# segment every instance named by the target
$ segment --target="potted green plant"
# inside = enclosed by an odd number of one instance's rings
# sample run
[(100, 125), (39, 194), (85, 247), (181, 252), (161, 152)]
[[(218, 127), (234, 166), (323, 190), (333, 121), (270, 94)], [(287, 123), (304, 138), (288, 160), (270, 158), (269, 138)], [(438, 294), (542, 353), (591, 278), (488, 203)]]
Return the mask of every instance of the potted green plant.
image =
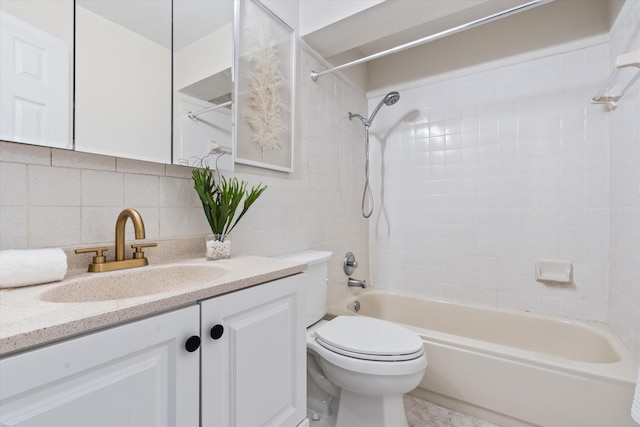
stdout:
[[(202, 203), (205, 215), (213, 233), (207, 237), (207, 259), (212, 260), (230, 257), (230, 243), (228, 236), (251, 206), (267, 188), (262, 183), (249, 189), (247, 181), (240, 181), (235, 177), (227, 179), (223, 176), (214, 173), (208, 166), (193, 169), (192, 174), (195, 189)], [(236, 215), (241, 203), (243, 209)], [(217, 181), (215, 175), (219, 176)]]

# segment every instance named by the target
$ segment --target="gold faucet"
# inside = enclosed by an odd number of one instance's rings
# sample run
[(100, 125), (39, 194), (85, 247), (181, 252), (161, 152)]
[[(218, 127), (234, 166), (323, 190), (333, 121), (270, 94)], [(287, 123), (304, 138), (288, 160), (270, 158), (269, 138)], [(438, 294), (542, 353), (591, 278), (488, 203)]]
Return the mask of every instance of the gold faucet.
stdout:
[(135, 249), (132, 259), (124, 260), (125, 232), (125, 226), (128, 218), (132, 220), (136, 240), (145, 238), (145, 228), (142, 218), (138, 212), (131, 208), (125, 208), (119, 215), (116, 222), (115, 235), (115, 248), (116, 252), (114, 261), (107, 262), (103, 252), (107, 250), (107, 247), (102, 247), (78, 249), (75, 250), (75, 254), (95, 252), (97, 254), (93, 258), (93, 263), (89, 264), (88, 272), (103, 272), (130, 268), (144, 266), (148, 265), (148, 260), (144, 255), (143, 248), (157, 246), (157, 243), (132, 244), (130, 247)]

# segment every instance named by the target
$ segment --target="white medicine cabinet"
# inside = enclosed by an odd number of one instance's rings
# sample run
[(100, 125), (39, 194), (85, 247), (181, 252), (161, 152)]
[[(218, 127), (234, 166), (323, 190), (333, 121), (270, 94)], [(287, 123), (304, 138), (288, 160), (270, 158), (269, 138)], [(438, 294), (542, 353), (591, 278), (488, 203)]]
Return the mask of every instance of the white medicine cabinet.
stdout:
[(155, 0), (151, 2), (128, 1), (75, 0), (75, 149), (79, 151), (163, 163), (171, 163), (171, 31), (172, 7), (171, 0)]
[[(207, 156), (214, 145), (226, 154), (219, 159), (219, 169), (233, 170), (232, 102), (233, 94), (232, 68), (234, 51), (234, 0), (203, 1), (199, 0), (1, 0), (0, 5), (1, 53), (0, 68), (0, 139), (4, 140), (167, 164), (194, 165)], [(220, 109), (201, 112), (212, 106)]]

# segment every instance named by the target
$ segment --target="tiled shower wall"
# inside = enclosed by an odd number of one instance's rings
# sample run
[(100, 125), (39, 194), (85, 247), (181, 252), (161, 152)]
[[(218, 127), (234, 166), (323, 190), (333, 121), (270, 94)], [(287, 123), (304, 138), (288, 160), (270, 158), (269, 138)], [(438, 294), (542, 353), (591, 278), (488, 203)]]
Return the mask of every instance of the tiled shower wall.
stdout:
[[(618, 108), (609, 114), (609, 137), (610, 157), (609, 190), (610, 210), (609, 299), (610, 303), (609, 322), (626, 343), (631, 347), (636, 355), (640, 356), (640, 119), (640, 82), (637, 82), (621, 101)], [(627, 1), (614, 26), (611, 35), (609, 58), (609, 63), (613, 65), (618, 55), (640, 49), (640, 1)]]
[[(626, 343), (638, 350), (638, 315), (640, 249), (638, 235), (639, 136), (638, 84), (613, 113), (589, 101), (610, 72), (618, 48), (605, 43), (511, 64), (450, 79), (422, 83), (417, 87), (401, 90), (401, 101), (379, 113), (374, 124), (375, 187), (383, 207), (370, 224), (371, 281), (378, 287), (421, 293), (433, 297), (603, 321), (608, 319), (609, 310)], [(534, 262), (538, 259), (569, 260), (574, 266), (574, 285), (547, 285), (534, 281)], [(629, 1), (621, 13), (623, 23), (617, 23), (625, 48), (638, 47), (638, 2)], [(370, 110), (380, 98), (370, 100)]]
[[(115, 221), (119, 212), (125, 207), (137, 208), (145, 221), (147, 239), (168, 239), (205, 235), (209, 229), (191, 181), (189, 168), (136, 161), (0, 141), (0, 248), (82, 247), (113, 242)], [(359, 135), (359, 129), (350, 127), (346, 115), (350, 108), (366, 112), (366, 97), (334, 76), (329, 76), (314, 84), (308, 77), (310, 70), (320, 68), (313, 55), (302, 51), (297, 118), (298, 127), (296, 172), (292, 174), (271, 173), (252, 168), (235, 175), (252, 183), (264, 182), (269, 187), (244, 218), (232, 235), (232, 251), (237, 254), (276, 255), (309, 249), (334, 251), (330, 266), (330, 297), (333, 302), (347, 292), (341, 265), (345, 252), (354, 250), (362, 262), (362, 271), (366, 271), (368, 255), (368, 230), (366, 221), (360, 216), (359, 193), (362, 182), (362, 168), (352, 168), (359, 147), (352, 143)], [(153, 264), (153, 247), (146, 252)]]
[[(376, 125), (376, 133), (386, 135), (375, 145), (383, 148), (374, 171), (382, 170), (381, 180), (375, 184), (384, 192), (382, 213), (373, 221), (370, 236), (373, 282), (380, 286), (416, 292), (440, 298), (476, 302), (495, 306), (566, 315), (572, 317), (605, 320), (607, 315), (608, 173), (608, 114), (587, 102), (608, 72), (608, 50), (606, 44), (506, 66), (402, 91), (400, 102), (384, 111)], [(535, 259), (569, 260), (573, 263), (575, 285), (556, 286), (544, 285), (533, 280)]]

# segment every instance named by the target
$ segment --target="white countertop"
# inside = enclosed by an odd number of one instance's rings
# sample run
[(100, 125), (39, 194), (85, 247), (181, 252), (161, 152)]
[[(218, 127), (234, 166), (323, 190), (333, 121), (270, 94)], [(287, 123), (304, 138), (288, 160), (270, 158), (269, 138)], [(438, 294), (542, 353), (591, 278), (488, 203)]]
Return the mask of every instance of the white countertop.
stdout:
[(277, 259), (253, 256), (236, 256), (226, 260), (207, 261), (202, 258), (158, 265), (159, 266), (184, 265), (212, 265), (225, 271), (223, 276), (204, 281), (188, 288), (174, 289), (159, 293), (128, 298), (86, 302), (49, 302), (42, 299), (43, 294), (64, 286), (78, 279), (98, 275), (105, 278), (124, 275), (129, 271), (140, 271), (154, 267), (150, 266), (133, 269), (102, 273), (77, 272), (68, 274), (63, 281), (47, 284), (0, 290), (0, 355), (3, 355), (135, 319), (194, 304), (198, 301), (227, 293), (301, 272), (306, 269), (306, 264)]

